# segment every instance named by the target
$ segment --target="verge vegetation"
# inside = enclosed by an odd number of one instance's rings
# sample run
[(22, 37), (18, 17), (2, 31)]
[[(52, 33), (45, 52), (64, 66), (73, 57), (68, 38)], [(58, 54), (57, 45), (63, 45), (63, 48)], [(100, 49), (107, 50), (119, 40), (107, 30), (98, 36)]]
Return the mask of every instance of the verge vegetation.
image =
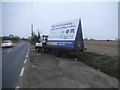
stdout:
[(62, 53), (61, 57), (73, 58), (77, 58), (77, 60), (82, 62), (89, 66), (93, 67), (94, 68), (107, 74), (111, 76), (117, 78), (115, 79), (119, 79), (118, 73), (119, 75), (120, 69), (117, 67), (120, 65), (118, 65), (120, 61), (119, 57), (117, 56), (112, 56), (102, 55), (97, 53), (85, 51), (85, 52), (80, 53), (82, 52), (76, 52), (69, 54), (71, 55), (63, 54)]

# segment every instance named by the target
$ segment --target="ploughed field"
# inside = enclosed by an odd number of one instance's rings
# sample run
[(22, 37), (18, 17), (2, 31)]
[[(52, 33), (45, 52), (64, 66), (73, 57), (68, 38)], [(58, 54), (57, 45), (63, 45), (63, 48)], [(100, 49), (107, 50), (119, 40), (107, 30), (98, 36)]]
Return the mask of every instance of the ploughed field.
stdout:
[(87, 51), (93, 52), (105, 55), (113, 56), (117, 56), (118, 54), (118, 42), (116, 41), (104, 41), (106, 40), (102, 41), (103, 40), (99, 41), (101, 40), (97, 40), (93, 41), (84, 41), (85, 46), (87, 49)]

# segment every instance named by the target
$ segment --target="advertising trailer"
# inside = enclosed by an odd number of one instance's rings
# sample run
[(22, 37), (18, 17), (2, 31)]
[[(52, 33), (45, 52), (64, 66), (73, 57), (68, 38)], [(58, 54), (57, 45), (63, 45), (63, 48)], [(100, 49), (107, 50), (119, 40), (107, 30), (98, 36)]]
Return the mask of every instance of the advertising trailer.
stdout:
[[(72, 20), (68, 21), (55, 24), (51, 26), (50, 34), (48, 35), (47, 40), (45, 37), (45, 40), (41, 39), (39, 43), (37, 43), (35, 48), (40, 51), (40, 50), (43, 51), (47, 50), (51, 51), (62, 52), (80, 51), (84, 51), (84, 45), (83, 36), (82, 32), (81, 19), (75, 19), (77, 20)], [(46, 43), (45, 43), (41, 41), (45, 41), (46, 39)]]

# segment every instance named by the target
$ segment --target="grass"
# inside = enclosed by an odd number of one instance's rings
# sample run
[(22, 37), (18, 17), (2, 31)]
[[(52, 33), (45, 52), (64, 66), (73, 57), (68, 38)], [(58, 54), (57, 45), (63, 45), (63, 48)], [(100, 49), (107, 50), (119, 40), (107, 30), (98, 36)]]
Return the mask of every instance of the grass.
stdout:
[[(93, 52), (83, 51), (85, 52), (75, 52), (70, 54), (66, 53), (65, 52), (60, 55), (60, 57), (71, 58), (76, 58), (80, 61), (91, 67), (95, 68), (96, 70), (100, 70), (100, 71), (105, 73), (111, 76), (116, 78), (116, 79), (120, 80), (120, 76), (117, 74), (120, 74), (120, 70), (118, 66), (120, 65), (118, 65), (120, 62), (120, 58), (119, 60), (118, 56), (111, 56), (103, 55)], [(57, 53), (53, 52), (48, 52), (55, 55)]]
[(118, 62), (120, 61), (116, 55), (116, 57), (114, 56), (115, 57), (110, 56), (102, 55), (96, 53), (90, 52), (85, 52), (79, 53), (81, 52), (75, 52), (74, 54), (78, 59), (78, 60), (83, 62), (84, 63), (90, 66), (95, 68), (96, 69), (101, 71), (105, 73), (118, 79), (119, 79), (118, 74), (119, 71), (120, 73), (120, 69), (118, 67)]
[(111, 56), (103, 55), (96, 53), (92, 52), (88, 52), (87, 51), (83, 52), (76, 52), (69, 54), (71, 55), (67, 54), (62, 54), (61, 57), (72, 58), (77, 58), (78, 60), (79, 61), (80, 61), (91, 67), (96, 68), (94, 69), (99, 70), (111, 76), (116, 78), (116, 79), (120, 80), (119, 75), (118, 77), (118, 72), (120, 75), (120, 69), (118, 67), (118, 62), (120, 62), (120, 59), (118, 59), (118, 56), (113, 56), (115, 57)]
[(36, 41), (31, 40), (27, 41), (33, 45), (37, 44), (36, 43)]

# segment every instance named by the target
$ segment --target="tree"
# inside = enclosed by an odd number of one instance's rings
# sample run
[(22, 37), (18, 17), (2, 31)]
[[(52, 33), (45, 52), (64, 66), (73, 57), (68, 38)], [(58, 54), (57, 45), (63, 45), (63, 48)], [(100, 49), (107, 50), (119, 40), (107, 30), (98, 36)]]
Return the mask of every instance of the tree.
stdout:
[(88, 40), (93, 41), (96, 40), (92, 38)]
[(87, 41), (89, 39), (87, 38), (83, 39)]
[(31, 32), (31, 36), (30, 40), (31, 44), (35, 45), (36, 41), (37, 43), (38, 37), (33, 31), (32, 29)]

